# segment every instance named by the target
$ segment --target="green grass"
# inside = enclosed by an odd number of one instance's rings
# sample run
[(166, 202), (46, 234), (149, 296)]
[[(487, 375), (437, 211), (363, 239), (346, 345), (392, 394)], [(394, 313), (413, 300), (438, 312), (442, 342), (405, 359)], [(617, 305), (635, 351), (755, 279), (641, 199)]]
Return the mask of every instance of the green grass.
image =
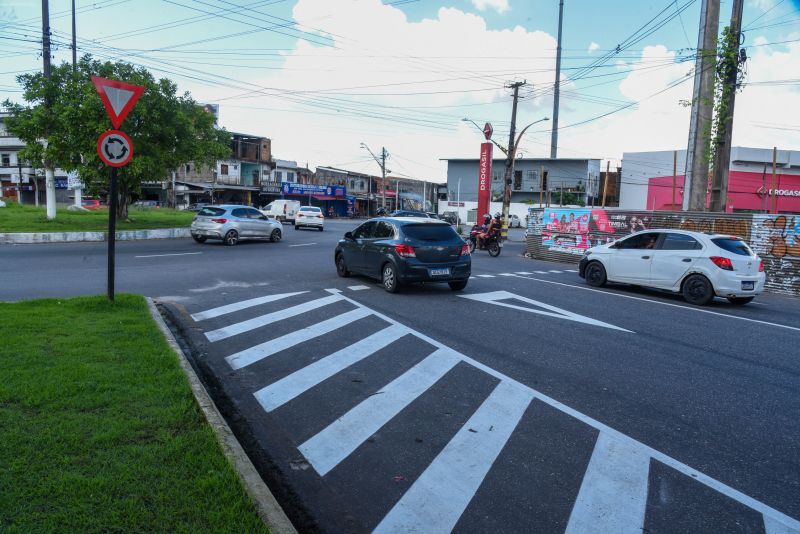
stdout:
[[(108, 209), (103, 209), (87, 212), (77, 212), (69, 211), (65, 208), (57, 210), (57, 217), (53, 220), (47, 220), (45, 208), (19, 204), (7, 201), (7, 207), (0, 209), (0, 233), (19, 232), (58, 232), (81, 231), (106, 231), (108, 227)], [(194, 216), (194, 212), (175, 210), (166, 208), (152, 209), (138, 209), (131, 207), (129, 211), (129, 221), (117, 223), (117, 230), (130, 230), (185, 227), (189, 227)]]
[(176, 358), (152, 319), (143, 297), (120, 294), (113, 305), (103, 297), (0, 303), (0, 324), (4, 325), (0, 340), (0, 532), (267, 532), (200, 411)]

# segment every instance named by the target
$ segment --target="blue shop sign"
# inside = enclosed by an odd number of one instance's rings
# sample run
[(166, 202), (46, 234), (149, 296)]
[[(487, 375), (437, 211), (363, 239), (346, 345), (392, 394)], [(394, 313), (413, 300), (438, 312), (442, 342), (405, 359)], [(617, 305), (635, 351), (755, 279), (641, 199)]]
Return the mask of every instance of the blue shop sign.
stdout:
[(316, 195), (340, 197), (344, 199), (346, 195), (346, 186), (330, 186), (311, 184), (305, 184), (289, 182), (282, 182), (282, 191), (284, 195)]

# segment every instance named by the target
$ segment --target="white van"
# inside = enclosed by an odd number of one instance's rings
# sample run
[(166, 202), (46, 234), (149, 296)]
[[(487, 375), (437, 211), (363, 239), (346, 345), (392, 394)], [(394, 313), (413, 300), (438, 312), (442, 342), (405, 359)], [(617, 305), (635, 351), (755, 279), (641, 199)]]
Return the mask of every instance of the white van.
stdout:
[(295, 220), (295, 215), (299, 210), (301, 205), (300, 201), (280, 199), (277, 199), (260, 210), (263, 214), (276, 219), (282, 222), (290, 222), (293, 224)]

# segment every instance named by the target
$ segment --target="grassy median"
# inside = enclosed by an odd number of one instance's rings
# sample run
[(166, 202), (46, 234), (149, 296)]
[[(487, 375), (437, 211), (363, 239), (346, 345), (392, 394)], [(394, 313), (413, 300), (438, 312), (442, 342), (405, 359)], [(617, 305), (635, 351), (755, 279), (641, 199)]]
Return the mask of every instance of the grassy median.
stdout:
[(195, 402), (188, 383), (174, 355), (149, 314), (144, 298), (121, 294), (114, 305), (102, 297), (0, 303), (0, 473), (0, 532), (267, 532)]
[[(106, 231), (108, 227), (108, 209), (101, 209), (87, 212), (77, 211), (70, 211), (65, 208), (58, 208), (55, 220), (47, 220), (45, 208), (18, 204), (14, 202), (7, 202), (7, 207), (0, 209), (0, 233), (33, 232), (61, 232)], [(195, 214), (191, 212), (164, 208), (142, 209), (131, 207), (129, 211), (129, 220), (117, 223), (117, 231), (147, 229), (189, 227)]]

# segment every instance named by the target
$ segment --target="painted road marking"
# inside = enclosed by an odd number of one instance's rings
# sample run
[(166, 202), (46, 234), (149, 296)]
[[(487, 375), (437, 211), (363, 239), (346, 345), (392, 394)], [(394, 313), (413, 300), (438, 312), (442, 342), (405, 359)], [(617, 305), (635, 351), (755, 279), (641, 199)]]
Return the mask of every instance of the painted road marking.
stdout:
[(409, 332), (407, 328), (396, 325), (392, 325), (351, 345), (329, 355), (299, 370), (256, 392), (255, 397), (264, 409), (268, 412), (272, 411), (306, 391), (350, 366), (384, 348)]
[(203, 252), (188, 252), (186, 253), (170, 253), (164, 254), (142, 255), (138, 255), (134, 258), (146, 258), (161, 257), (174, 256), (195, 255), (199, 255)]
[(550, 270), (547, 272), (560, 274), (563, 272), (559, 270)]
[(244, 321), (214, 330), (210, 331), (205, 334), (208, 340), (214, 342), (236, 335), (285, 319), (302, 314), (339, 301), (341, 298), (335, 295), (331, 295), (282, 310), (266, 314)]
[(368, 286), (364, 285), (356, 285), (354, 286), (348, 286), (348, 290), (349, 289), (354, 291), (367, 290), (370, 288)]
[(535, 271), (536, 274), (546, 274), (549, 272), (545, 271)]
[(371, 314), (367, 308), (358, 308), (313, 325), (290, 333), (239, 352), (225, 358), (231, 367), (236, 370), (256, 362), (301, 343), (328, 333)]
[[(597, 458), (596, 465), (586, 472), (585, 477), (611, 481), (624, 487), (632, 480), (641, 480), (642, 465), (637, 463), (625, 469), (623, 460), (616, 461), (619, 456), (634, 455), (657, 461), (738, 502), (762, 515), (767, 534), (777, 534), (800, 533), (800, 522), (773, 508), (713, 478), (602, 423), (467, 356), (457, 352), (436, 340), (405, 326), (401, 323), (344, 295), (337, 289), (325, 289), (328, 293), (339, 296), (357, 308), (345, 315), (360, 311), (364, 317), (371, 315), (391, 325), (407, 329), (409, 334), (457, 358), (462, 362), (498, 379), (500, 383), (496, 389), (510, 387), (517, 388), (520, 393), (544, 403), (567, 415), (576, 419), (598, 431), (598, 442), (590, 462)], [(380, 526), (385, 530), (389, 530), (395, 525), (413, 524), (417, 521), (429, 521), (428, 517), (416, 513), (414, 508), (420, 508), (420, 503), (428, 503), (431, 498), (423, 498), (426, 488), (436, 488), (436, 480), (441, 480), (448, 461), (438, 459), (446, 457), (444, 448), (434, 461), (437, 467), (432, 463), (422, 475), (428, 483), (417, 481), (412, 486), (414, 493), (407, 492), (391, 511), (391, 522), (386, 515)], [(469, 504), (469, 487), (459, 486), (460, 481), (450, 482), (451, 486), (460, 488), (458, 493), (454, 492), (452, 499), (446, 498), (447, 492), (433, 491), (436, 499), (442, 499), (446, 502), (438, 524), (452, 526)], [(283, 337), (289, 341), (280, 338), (251, 349), (250, 357), (260, 358), (260, 351), (265, 351), (266, 356), (299, 342), (298, 337), (303, 340), (334, 330), (340, 326), (328, 323), (324, 328), (319, 328), (324, 322), (309, 328), (316, 329), (312, 335), (305, 334), (298, 336), (296, 332)], [(581, 515), (588, 515), (603, 502), (599, 494), (588, 493), (591, 484), (586, 480), (586, 491), (581, 490), (582, 503), (574, 513), (576, 524)], [(448, 456), (468, 459), (485, 449), (496, 446), (499, 452), (507, 441), (506, 437), (499, 445), (492, 443), (473, 447)], [(482, 482), (484, 476), (479, 476), (480, 462), (470, 462), (457, 466), (467, 474), (471, 484)], [(510, 434), (519, 422), (519, 416), (515, 420), (507, 415), (489, 417), (495, 427), (508, 425)], [(625, 514), (630, 520), (619, 519), (626, 524), (642, 525), (637, 507), (632, 507)], [(514, 409), (516, 402), (505, 398), (499, 401), (501, 413), (508, 413)], [(226, 358), (235, 370), (252, 362), (234, 359), (237, 355)], [(636, 482), (632, 488), (625, 489), (628, 495), (636, 494), (638, 499), (646, 499), (647, 494), (636, 493), (636, 484), (641, 488), (641, 482)], [(457, 437), (475, 426), (469, 423), (459, 430)], [(614, 443), (613, 452), (609, 452), (611, 448), (600, 437)], [(455, 437), (445, 449), (453, 451)], [(433, 513), (434, 507), (428, 507), (426, 513)], [(602, 518), (596, 518), (596, 524), (602, 525)], [(616, 476), (629, 478), (615, 481)], [(487, 401), (477, 410), (482, 411)], [(278, 347), (269, 347), (276, 342)], [(491, 464), (484, 469), (491, 469)], [(459, 471), (455, 476), (462, 476)], [(558, 284), (576, 287), (569, 284)]]
[(495, 277), (495, 275), (483, 274), (479, 274), (478, 277), (485, 278), (491, 278)]
[(500, 382), (483, 403), (383, 519), (373, 532), (380, 533), (411, 532), (450, 532), (455, 526), (522, 417), (533, 398), (532, 392), (507, 382)]
[[(632, 333), (632, 331), (619, 327), (582, 315), (535, 300), (524, 297), (505, 291), (495, 291), (493, 292), (464, 295), (459, 295), (459, 297), (518, 310), (582, 323)], [(499, 302), (503, 300), (517, 300), (537, 307), (542, 309), (534, 309), (529, 307), (516, 305), (505, 302)]]
[(508, 277), (514, 276), (514, 274), (512, 273), (500, 273), (499, 276)]
[(318, 243), (303, 243), (301, 244), (294, 244), (288, 246), (290, 247), (298, 247), (315, 245)]
[(650, 459), (642, 450), (627, 443), (615, 440), (608, 435), (601, 432), (598, 437), (579, 492), (571, 513), (565, 534), (582, 534), (588, 532), (606, 532), (640, 534), (644, 526), (645, 513), (648, 490), (648, 478)]
[(298, 447), (309, 462), (322, 477), (359, 447), (365, 441), (438, 381), (460, 361), (459, 355), (453, 351), (438, 349), (406, 372), (356, 406), (320, 432)]
[(529, 272), (516, 272), (513, 274), (526, 275), (530, 275), (534, 273)]
[(566, 271), (566, 272), (577, 273), (580, 271), (578, 270), (573, 269), (569, 269), (567, 270)]
[(707, 310), (689, 306), (670, 303), (639, 297), (629, 295), (625, 295), (611, 291), (606, 291), (572, 284), (521, 276), (519, 278), (557, 285), (609, 295), (657, 304), (665, 306), (680, 308), (680, 309), (719, 316), (729, 318), (773, 326), (796, 331), (800, 331), (800, 327), (795, 327), (778, 323), (754, 319)]
[(211, 309), (191, 315), (192, 319), (196, 321), (200, 321), (209, 319), (251, 307), (263, 304), (306, 293), (306, 291), (295, 292), (271, 295), (255, 298)]

